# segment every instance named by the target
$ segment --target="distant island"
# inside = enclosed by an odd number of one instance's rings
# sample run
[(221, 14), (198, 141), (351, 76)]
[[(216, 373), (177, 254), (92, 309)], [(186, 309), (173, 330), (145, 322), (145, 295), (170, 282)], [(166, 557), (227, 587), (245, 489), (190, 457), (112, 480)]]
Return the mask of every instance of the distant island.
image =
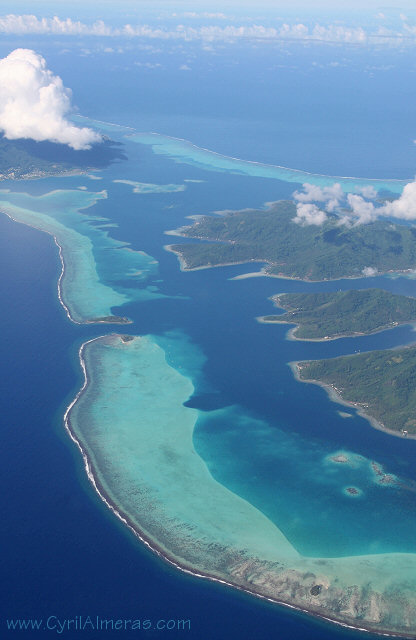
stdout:
[(298, 380), (323, 385), (335, 401), (344, 402), (357, 408), (362, 415), (368, 418), (372, 425), (398, 435), (416, 437), (416, 345), (397, 349), (376, 351), (322, 360), (291, 363), (292, 368)]
[(271, 298), (276, 306), (285, 309), (286, 313), (279, 315), (269, 315), (259, 318), (260, 322), (291, 324), (297, 325), (290, 333), (291, 338), (303, 340), (331, 340), (343, 337), (364, 335), (392, 328), (400, 324), (416, 322), (416, 299), (402, 295), (393, 294), (387, 291), (379, 289), (369, 289), (365, 290), (352, 290), (333, 292), (302, 294), (289, 293), (276, 295)]
[(287, 278), (316, 281), (359, 277), (368, 274), (416, 270), (416, 228), (381, 220), (368, 224), (353, 226), (340, 225), (337, 215), (331, 215), (324, 224), (303, 226), (295, 223), (296, 207), (293, 201), (279, 201), (262, 210), (249, 209), (226, 213), (222, 215), (198, 217), (192, 225), (183, 227), (169, 234), (202, 240), (206, 242), (167, 245), (167, 249), (174, 252), (180, 259), (183, 271), (232, 264), (255, 262), (266, 263), (266, 274)]
[(107, 139), (88, 150), (76, 151), (66, 145), (47, 142), (38, 142), (28, 139), (9, 140), (1, 136), (0, 141), (0, 180), (10, 179), (14, 180), (39, 178), (51, 176), (78, 174), (97, 169), (101, 169), (125, 158), (124, 154), (120, 151), (119, 144)]

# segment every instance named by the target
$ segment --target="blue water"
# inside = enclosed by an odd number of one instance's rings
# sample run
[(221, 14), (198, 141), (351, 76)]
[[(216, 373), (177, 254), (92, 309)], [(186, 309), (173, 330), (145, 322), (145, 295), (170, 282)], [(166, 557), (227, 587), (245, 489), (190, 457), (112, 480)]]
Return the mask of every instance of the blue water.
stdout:
[[(196, 394), (188, 403), (204, 411), (195, 431), (195, 445), (216, 478), (263, 510), (305, 555), (346, 555), (363, 551), (415, 551), (416, 517), (413, 491), (376, 486), (366, 461), (358, 469), (341, 470), (327, 462), (327, 456), (343, 449), (374, 460), (410, 486), (416, 477), (413, 463), (416, 443), (393, 438), (371, 428), (363, 418), (342, 419), (322, 389), (296, 382), (286, 364), (290, 360), (328, 356), (407, 343), (415, 339), (409, 326), (364, 338), (309, 345), (284, 340), (286, 328), (256, 324), (255, 317), (272, 311), (268, 296), (281, 291), (313, 291), (378, 286), (415, 296), (416, 280), (377, 278), (343, 283), (307, 284), (270, 279), (228, 280), (247, 269), (243, 266), (181, 274), (175, 257), (161, 248), (172, 239), (163, 232), (184, 224), (184, 217), (229, 208), (258, 207), (267, 201), (289, 197), (297, 185), (272, 180), (207, 172), (153, 155), (150, 149), (125, 141), (129, 162), (110, 168), (105, 182), (110, 198), (97, 204), (93, 213), (118, 221), (110, 234), (159, 260), (158, 289), (168, 297), (123, 306), (121, 313), (134, 319), (131, 333), (176, 334), (164, 338), (171, 363), (183, 366), (196, 383)], [(61, 267), (51, 238), (0, 216), (0, 298), (6, 302), (0, 318), (3, 368), (1, 473), (2, 479), (1, 507), (6, 515), (1, 530), (3, 578), (1, 616), (72, 617), (79, 615), (146, 618), (192, 618), (192, 632), (170, 632), (174, 637), (207, 640), (326, 639), (359, 636), (179, 573), (147, 552), (101, 503), (86, 479), (81, 459), (62, 429), (62, 412), (80, 385), (77, 348), (84, 340), (103, 333), (103, 327), (77, 327), (68, 322), (56, 298), (56, 279)], [(277, 112), (266, 101), (267, 87), (234, 113), (230, 106), (232, 84), (216, 107), (208, 86), (199, 96), (183, 78), (181, 100), (176, 94), (165, 104), (174, 80), (165, 78), (151, 108), (147, 84), (133, 86), (133, 96), (141, 97), (134, 112), (127, 75), (109, 71), (121, 93), (90, 96), (62, 61), (57, 60), (58, 72), (67, 72), (86, 114), (162, 131), (230, 155), (318, 172), (400, 178), (412, 175), (411, 118), (395, 119), (393, 154), (379, 153), (386, 142), (376, 136), (382, 113), (375, 101), (385, 87), (386, 76), (379, 75), (371, 100), (377, 116), (370, 124), (351, 99), (342, 107), (342, 98), (358, 81), (352, 72), (338, 97), (319, 77), (320, 98), (312, 101), (309, 121), (304, 119), (308, 83), (294, 83)], [(56, 188), (96, 185), (84, 177), (4, 185), (37, 194)], [(130, 186), (109, 181), (117, 178), (153, 183), (187, 185), (181, 193), (134, 194)], [(345, 482), (358, 486), (364, 495), (354, 500), (344, 495)], [(329, 119), (318, 113), (323, 91), (327, 91)], [(93, 73), (97, 61), (86, 61), (84, 78)], [(284, 478), (287, 489), (285, 496), (272, 493)], [(314, 536), (309, 540), (304, 528), (314, 526)], [(102, 638), (99, 634), (83, 632), (82, 638)], [(224, 87), (233, 74), (224, 70)], [(182, 350), (184, 334), (192, 345)], [(398, 97), (388, 103), (394, 114)], [(259, 121), (252, 115), (261, 102)], [(323, 153), (318, 142), (330, 140)], [(100, 273), (110, 275), (103, 260)], [(159, 637), (149, 631), (144, 637)]]

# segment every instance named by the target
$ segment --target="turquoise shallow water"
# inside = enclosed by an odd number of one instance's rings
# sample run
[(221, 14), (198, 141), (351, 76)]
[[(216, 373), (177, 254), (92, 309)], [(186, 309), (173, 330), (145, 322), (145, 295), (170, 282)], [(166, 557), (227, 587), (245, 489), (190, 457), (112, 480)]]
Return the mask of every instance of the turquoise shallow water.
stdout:
[[(279, 529), (263, 513), (216, 481), (194, 449), (192, 438), (197, 411), (182, 404), (194, 392), (190, 380), (167, 364), (163, 349), (149, 336), (125, 340), (114, 334), (85, 344), (81, 356), (85, 367), (87, 384), (67, 415), (68, 424), (89, 460), (89, 465), (99, 489), (119, 514), (155, 548), (172, 561), (198, 574), (211, 576), (318, 613), (347, 622), (353, 621), (360, 610), (360, 624), (371, 627), (381, 624), (384, 629), (405, 629), (415, 607), (413, 591), (416, 586), (416, 554), (378, 552), (371, 555), (325, 558), (300, 556)], [(325, 461), (328, 465), (343, 465), (352, 469), (364, 466), (368, 469), (368, 461), (344, 451), (338, 451)], [(309, 591), (315, 584), (323, 594), (321, 600), (315, 600)], [(346, 603), (341, 608), (333, 602), (342, 593)], [(318, 467), (303, 456), (303, 462), (310, 469)], [(281, 445), (278, 451), (283, 458), (287, 453)], [(291, 475), (297, 474), (292, 464)], [(399, 602), (402, 614), (398, 616)]]
[[(278, 550), (282, 557), (296, 555), (291, 546), (275, 527), (260, 512), (215, 481), (203, 461), (193, 448), (192, 436), (198, 411), (182, 406), (193, 392), (193, 386), (189, 379), (167, 365), (163, 349), (150, 337), (137, 338), (126, 343), (117, 337), (108, 337), (89, 344), (85, 347), (85, 358), (89, 384), (69, 415), (71, 425), (88, 452), (100, 483), (113, 502), (158, 546), (162, 546), (167, 554), (176, 556), (186, 553), (186, 540), (190, 536), (190, 546), (194, 538), (207, 546), (214, 544), (227, 548), (236, 544), (251, 553), (260, 553), (269, 559)], [(184, 554), (182, 560), (189, 561)]]
[[(129, 250), (129, 243), (117, 241), (110, 237), (106, 227), (111, 227), (106, 219), (95, 216), (87, 210), (94, 206), (99, 200), (107, 198), (106, 190), (98, 192), (73, 189), (69, 190), (56, 190), (35, 196), (25, 193), (16, 193), (6, 190), (0, 192), (0, 209), (13, 219), (53, 235), (61, 249), (61, 255), (64, 268), (60, 280), (59, 295), (70, 317), (77, 322), (91, 321), (95, 318), (110, 316), (112, 307), (119, 306), (133, 299), (146, 299), (158, 296), (155, 292), (146, 288), (147, 280), (157, 272), (157, 261), (143, 252), (134, 252)], [(129, 279), (133, 281), (132, 285), (117, 286), (117, 281)], [(97, 266), (110, 263), (110, 268), (104, 269)], [(106, 253), (106, 261), (99, 258)], [(109, 251), (112, 258), (109, 262)]]
[(168, 137), (153, 133), (131, 134), (131, 139), (139, 143), (151, 146), (154, 153), (167, 156), (178, 162), (189, 164), (210, 171), (220, 171), (232, 173), (238, 173), (254, 177), (261, 177), (283, 181), (289, 183), (307, 183), (322, 187), (326, 186), (338, 182), (346, 193), (358, 191), (364, 187), (372, 186), (378, 191), (385, 190), (400, 194), (407, 180), (370, 179), (351, 177), (321, 175), (284, 167), (270, 165), (224, 156), (207, 149), (200, 148), (187, 141)]

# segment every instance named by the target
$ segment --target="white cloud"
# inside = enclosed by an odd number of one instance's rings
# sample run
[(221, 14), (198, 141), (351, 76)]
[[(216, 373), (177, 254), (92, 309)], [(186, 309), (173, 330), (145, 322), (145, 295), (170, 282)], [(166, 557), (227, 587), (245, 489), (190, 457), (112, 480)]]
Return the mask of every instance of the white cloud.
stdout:
[(366, 224), (374, 221), (378, 216), (377, 211), (373, 203), (365, 200), (362, 196), (355, 194), (347, 194), (347, 201), (351, 211), (346, 213), (346, 217), (353, 217), (356, 224)]
[(0, 16), (0, 32), (12, 34), (21, 34), (32, 33), (43, 34), (47, 33), (67, 35), (111, 35), (113, 30), (109, 27), (108, 28), (102, 20), (97, 21), (92, 25), (86, 25), (79, 21), (74, 21), (69, 18), (62, 20), (56, 16), (52, 18), (38, 18), (34, 15), (20, 15), (10, 14), (5, 16)]
[(182, 64), (179, 68), (179, 70), (184, 71), (190, 71), (191, 69), (191, 67), (186, 64)]
[(374, 200), (377, 196), (377, 192), (373, 186), (365, 186), (360, 189), (359, 192), (360, 193), (367, 199)]
[(303, 226), (312, 225), (321, 225), (327, 220), (327, 216), (325, 212), (321, 210), (314, 204), (309, 204), (297, 203), (297, 215), (292, 221)]
[(404, 188), (401, 196), (397, 199), (387, 203), (382, 207), (383, 211), (383, 215), (406, 220), (416, 220), (416, 182), (412, 182), (407, 184)]
[[(78, 35), (136, 37), (153, 39), (200, 40), (205, 42), (222, 41), (228, 42), (243, 39), (267, 40), (265, 41), (282, 40), (309, 41), (354, 44), (390, 44), (404, 43), (411, 44), (416, 42), (408, 35), (416, 35), (416, 28), (403, 23), (404, 32), (382, 29), (375, 32), (365, 30), (361, 27), (350, 27), (338, 24), (323, 25), (318, 23), (310, 27), (300, 22), (292, 24), (284, 23), (277, 27), (268, 27), (260, 24), (242, 25), (228, 24), (224, 26), (214, 25), (202, 25), (194, 26), (179, 24), (172, 28), (154, 27), (144, 24), (135, 25), (127, 24), (117, 28), (106, 25), (101, 19), (89, 25), (69, 18), (61, 19), (56, 16), (52, 18), (39, 18), (34, 15), (20, 15), (11, 14), (0, 17), (0, 33), (11, 34), (43, 34)], [(221, 13), (203, 13), (189, 12), (186, 17), (219, 20), (226, 20), (227, 16)]]
[(364, 267), (362, 270), (362, 274), (366, 277), (372, 277), (376, 276), (378, 272), (377, 268), (372, 267), (368, 266), (369, 267)]
[(336, 183), (329, 187), (321, 187), (308, 183), (302, 184), (303, 192), (295, 191), (293, 197), (299, 202), (307, 203), (310, 202), (320, 202), (325, 203), (325, 207), (328, 212), (334, 211), (340, 204), (340, 203), (344, 197), (344, 193), (340, 184)]
[(70, 123), (66, 117), (71, 108), (70, 90), (65, 88), (60, 77), (55, 75), (47, 68), (45, 59), (34, 51), (27, 49), (16, 49), (0, 61), (0, 129), (8, 139), (29, 138), (38, 141), (49, 141), (66, 144), (77, 150), (90, 148), (91, 144), (102, 141), (101, 136), (88, 128), (79, 128)]
[(153, 69), (160, 68), (162, 67), (161, 63), (141, 62), (134, 62), (134, 65), (139, 67), (143, 67), (149, 69)]
[(350, 216), (354, 217), (354, 222), (359, 224), (371, 222), (380, 217), (387, 217), (411, 221), (416, 219), (416, 182), (406, 184), (400, 197), (392, 201), (387, 202), (383, 205), (377, 207), (371, 202), (367, 202), (360, 195), (348, 194), (348, 203), (351, 209)]
[(416, 181), (406, 184), (400, 197), (377, 206), (373, 201), (377, 196), (377, 190), (371, 185), (363, 187), (355, 193), (344, 194), (340, 184), (336, 183), (329, 187), (320, 187), (307, 183), (303, 184), (303, 191), (294, 191), (293, 196), (297, 203), (297, 214), (293, 221), (304, 224), (322, 224), (327, 218), (326, 214), (316, 206), (316, 202), (323, 203), (326, 212), (332, 213), (338, 209), (339, 223), (347, 225), (366, 224), (373, 222), (379, 218), (385, 217), (411, 221), (416, 220)]
[[(194, 12), (184, 12), (183, 17), (188, 18), (194, 18), (215, 19), (219, 19), (223, 20), (228, 18), (227, 17), (224, 13), (220, 12), (204, 12), (200, 13)], [(178, 14), (173, 14), (174, 17)]]

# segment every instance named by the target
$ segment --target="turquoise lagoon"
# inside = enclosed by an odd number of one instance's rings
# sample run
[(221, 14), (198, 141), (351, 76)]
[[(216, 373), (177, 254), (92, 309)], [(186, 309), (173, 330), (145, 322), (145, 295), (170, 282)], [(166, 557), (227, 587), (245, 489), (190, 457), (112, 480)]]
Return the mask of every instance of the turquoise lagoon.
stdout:
[(129, 141), (150, 147), (154, 154), (164, 156), (171, 159), (175, 162), (197, 167), (205, 171), (221, 172), (276, 180), (297, 185), (308, 183), (322, 187), (339, 183), (346, 193), (359, 191), (363, 188), (371, 186), (377, 191), (388, 191), (395, 194), (400, 194), (407, 183), (413, 180), (412, 176), (407, 179), (370, 178), (347, 176), (335, 176), (318, 174), (300, 169), (262, 163), (223, 155), (209, 149), (199, 147), (188, 140), (173, 137), (153, 132), (134, 132), (132, 128), (120, 127), (116, 124), (104, 123), (87, 117), (75, 117), (75, 121), (92, 126), (102, 131), (113, 135), (124, 131), (124, 137)]
[(228, 157), (207, 149), (200, 148), (188, 141), (174, 138), (156, 133), (138, 133), (129, 134), (129, 138), (138, 143), (150, 146), (155, 154), (167, 156), (177, 162), (193, 165), (205, 170), (235, 173), (255, 177), (260, 177), (278, 180), (289, 183), (309, 183), (321, 187), (338, 182), (346, 193), (355, 192), (367, 186), (372, 186), (378, 191), (386, 190), (395, 193), (401, 193), (405, 184), (411, 180), (368, 179), (362, 178), (338, 176), (327, 176), (281, 166), (276, 166), (235, 158)]
[[(87, 342), (80, 351), (86, 377), (85, 385), (66, 415), (67, 425), (82, 450), (97, 487), (116, 513), (152, 547), (175, 564), (198, 575), (203, 575), (346, 624), (387, 631), (405, 632), (414, 627), (416, 576), (416, 554), (386, 553), (334, 558), (309, 557), (300, 555), (278, 527), (259, 510), (215, 480), (193, 446), (193, 433), (198, 411), (182, 405), (194, 391), (191, 381), (168, 364), (163, 350), (154, 337), (125, 337), (113, 334)], [(364, 461), (341, 451), (334, 454), (330, 462), (354, 467)]]
[[(59, 296), (69, 318), (77, 323), (90, 322), (97, 319), (112, 316), (112, 308), (121, 306), (134, 299), (147, 299), (157, 296), (155, 292), (146, 288), (146, 281), (157, 272), (157, 262), (150, 256), (143, 252), (130, 250), (129, 243), (115, 240), (108, 235), (107, 227), (111, 227), (107, 219), (98, 217), (86, 212), (100, 200), (107, 198), (107, 191), (93, 192), (77, 189), (60, 189), (36, 196), (25, 193), (17, 193), (7, 190), (0, 191), (0, 210), (14, 220), (51, 234), (60, 249), (62, 272), (58, 285)], [(117, 286), (116, 282), (126, 277), (141, 288), (130, 288)], [(111, 267), (103, 276), (98, 265), (109, 261), (110, 254)]]

